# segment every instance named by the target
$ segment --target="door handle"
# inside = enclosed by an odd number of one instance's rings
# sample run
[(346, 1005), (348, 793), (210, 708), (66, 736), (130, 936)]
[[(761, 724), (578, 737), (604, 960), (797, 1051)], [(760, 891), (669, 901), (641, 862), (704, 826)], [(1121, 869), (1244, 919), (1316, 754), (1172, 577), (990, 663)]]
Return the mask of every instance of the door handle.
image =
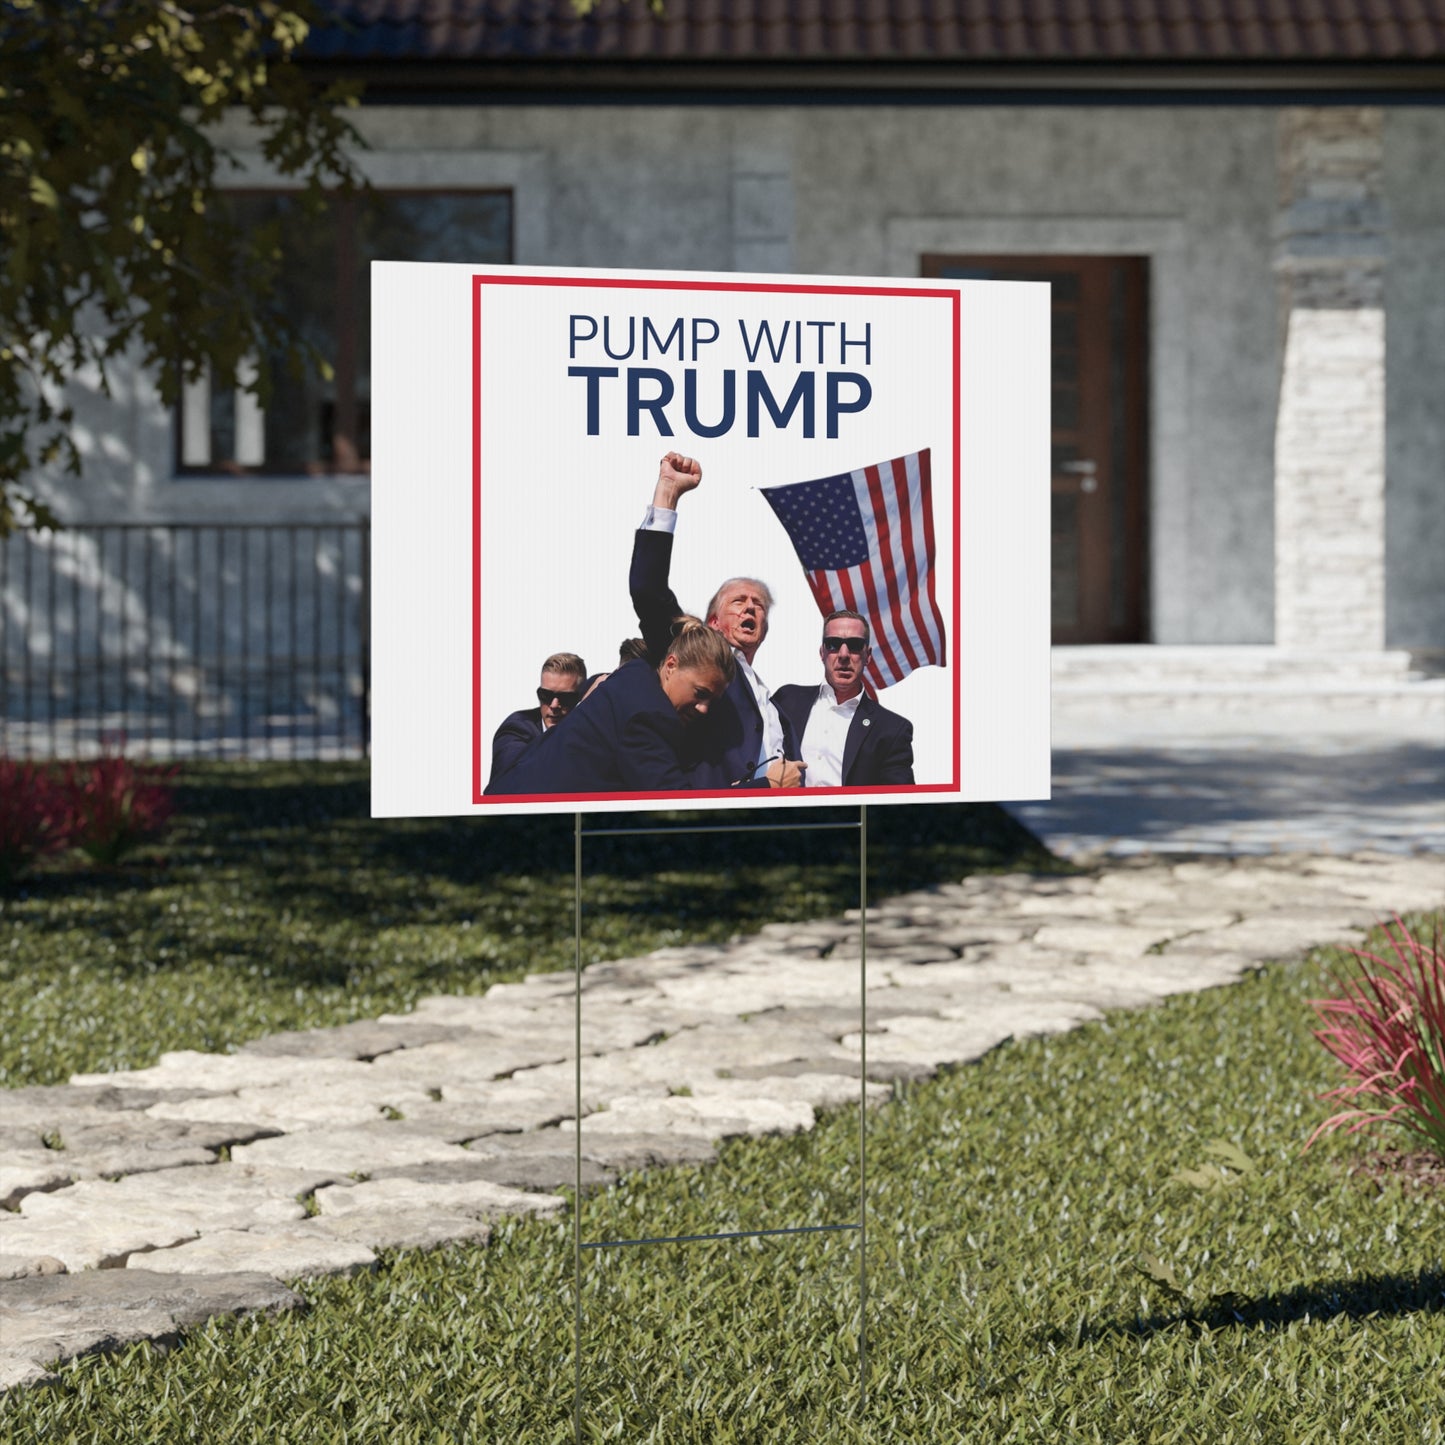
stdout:
[(1096, 476), (1097, 464), (1093, 459), (1079, 459), (1061, 463), (1061, 472), (1080, 476), (1080, 490), (1089, 495), (1097, 490), (1098, 484)]

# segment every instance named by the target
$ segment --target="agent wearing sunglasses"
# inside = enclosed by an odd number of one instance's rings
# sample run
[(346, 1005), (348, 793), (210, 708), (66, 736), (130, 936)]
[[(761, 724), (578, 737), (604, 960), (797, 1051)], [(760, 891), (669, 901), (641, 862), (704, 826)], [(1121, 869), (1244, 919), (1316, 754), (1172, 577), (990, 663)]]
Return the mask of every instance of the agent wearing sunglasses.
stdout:
[(543, 662), (537, 692), (538, 707), (513, 712), (502, 723), (494, 736), (490, 779), (499, 780), (545, 733), (563, 719), (583, 696), (587, 674), (585, 663), (579, 655), (564, 652), (552, 655)]
[(870, 656), (869, 623), (856, 611), (838, 610), (825, 617), (819, 654), (825, 674), (821, 686), (788, 685), (778, 689), (773, 699), (801, 742), (805, 786), (853, 787), (913, 784), (912, 722), (883, 707), (864, 691), (864, 671)]
[(655, 669), (649, 658), (632, 660), (614, 670), (561, 725), (547, 732), (502, 779), (488, 783), (487, 793), (516, 795), (629, 794), (682, 790), (702, 786), (687, 738), (705, 726), (708, 715), (731, 681), (737, 665), (732, 648), (718, 632), (694, 616), (676, 618), (666, 657)]

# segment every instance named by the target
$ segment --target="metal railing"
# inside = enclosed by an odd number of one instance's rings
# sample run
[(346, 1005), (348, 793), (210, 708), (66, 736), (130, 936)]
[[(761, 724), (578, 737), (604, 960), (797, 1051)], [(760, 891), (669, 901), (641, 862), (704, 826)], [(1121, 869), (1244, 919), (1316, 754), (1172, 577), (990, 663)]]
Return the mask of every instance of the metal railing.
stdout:
[(11, 757), (84, 757), (105, 750), (146, 757), (313, 758), (366, 756), (369, 746), (369, 523), (332, 524), (77, 524), (55, 533), (16, 533), (0, 544), (0, 752)]

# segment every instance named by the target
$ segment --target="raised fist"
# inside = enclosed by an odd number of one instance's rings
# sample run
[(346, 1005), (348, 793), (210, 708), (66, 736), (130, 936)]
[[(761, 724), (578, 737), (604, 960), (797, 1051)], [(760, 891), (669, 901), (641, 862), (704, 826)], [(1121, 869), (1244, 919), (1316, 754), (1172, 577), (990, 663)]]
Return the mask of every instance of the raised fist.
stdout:
[(702, 478), (702, 470), (697, 460), (674, 452), (668, 452), (660, 460), (657, 488), (658, 494), (664, 498), (660, 504), (670, 507), (674, 506), (677, 498), (698, 486)]

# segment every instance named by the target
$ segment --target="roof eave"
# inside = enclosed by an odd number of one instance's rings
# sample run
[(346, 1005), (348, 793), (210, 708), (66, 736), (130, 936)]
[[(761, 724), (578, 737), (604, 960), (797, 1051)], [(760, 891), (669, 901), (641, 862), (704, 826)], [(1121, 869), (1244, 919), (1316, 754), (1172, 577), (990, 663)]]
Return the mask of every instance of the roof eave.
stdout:
[(1009, 98), (1076, 98), (1083, 101), (1115, 97), (1173, 99), (1329, 96), (1445, 100), (1445, 61), (1373, 61), (1361, 63), (1262, 62), (1214, 64), (1176, 62), (1050, 63), (903, 61), (796, 61), (555, 58), (465, 61), (397, 59), (305, 61), (316, 77), (344, 77), (362, 82), (371, 100), (487, 94), (498, 98), (569, 101), (628, 98), (637, 103), (679, 103), (725, 97), (780, 102), (847, 98), (958, 101)]

